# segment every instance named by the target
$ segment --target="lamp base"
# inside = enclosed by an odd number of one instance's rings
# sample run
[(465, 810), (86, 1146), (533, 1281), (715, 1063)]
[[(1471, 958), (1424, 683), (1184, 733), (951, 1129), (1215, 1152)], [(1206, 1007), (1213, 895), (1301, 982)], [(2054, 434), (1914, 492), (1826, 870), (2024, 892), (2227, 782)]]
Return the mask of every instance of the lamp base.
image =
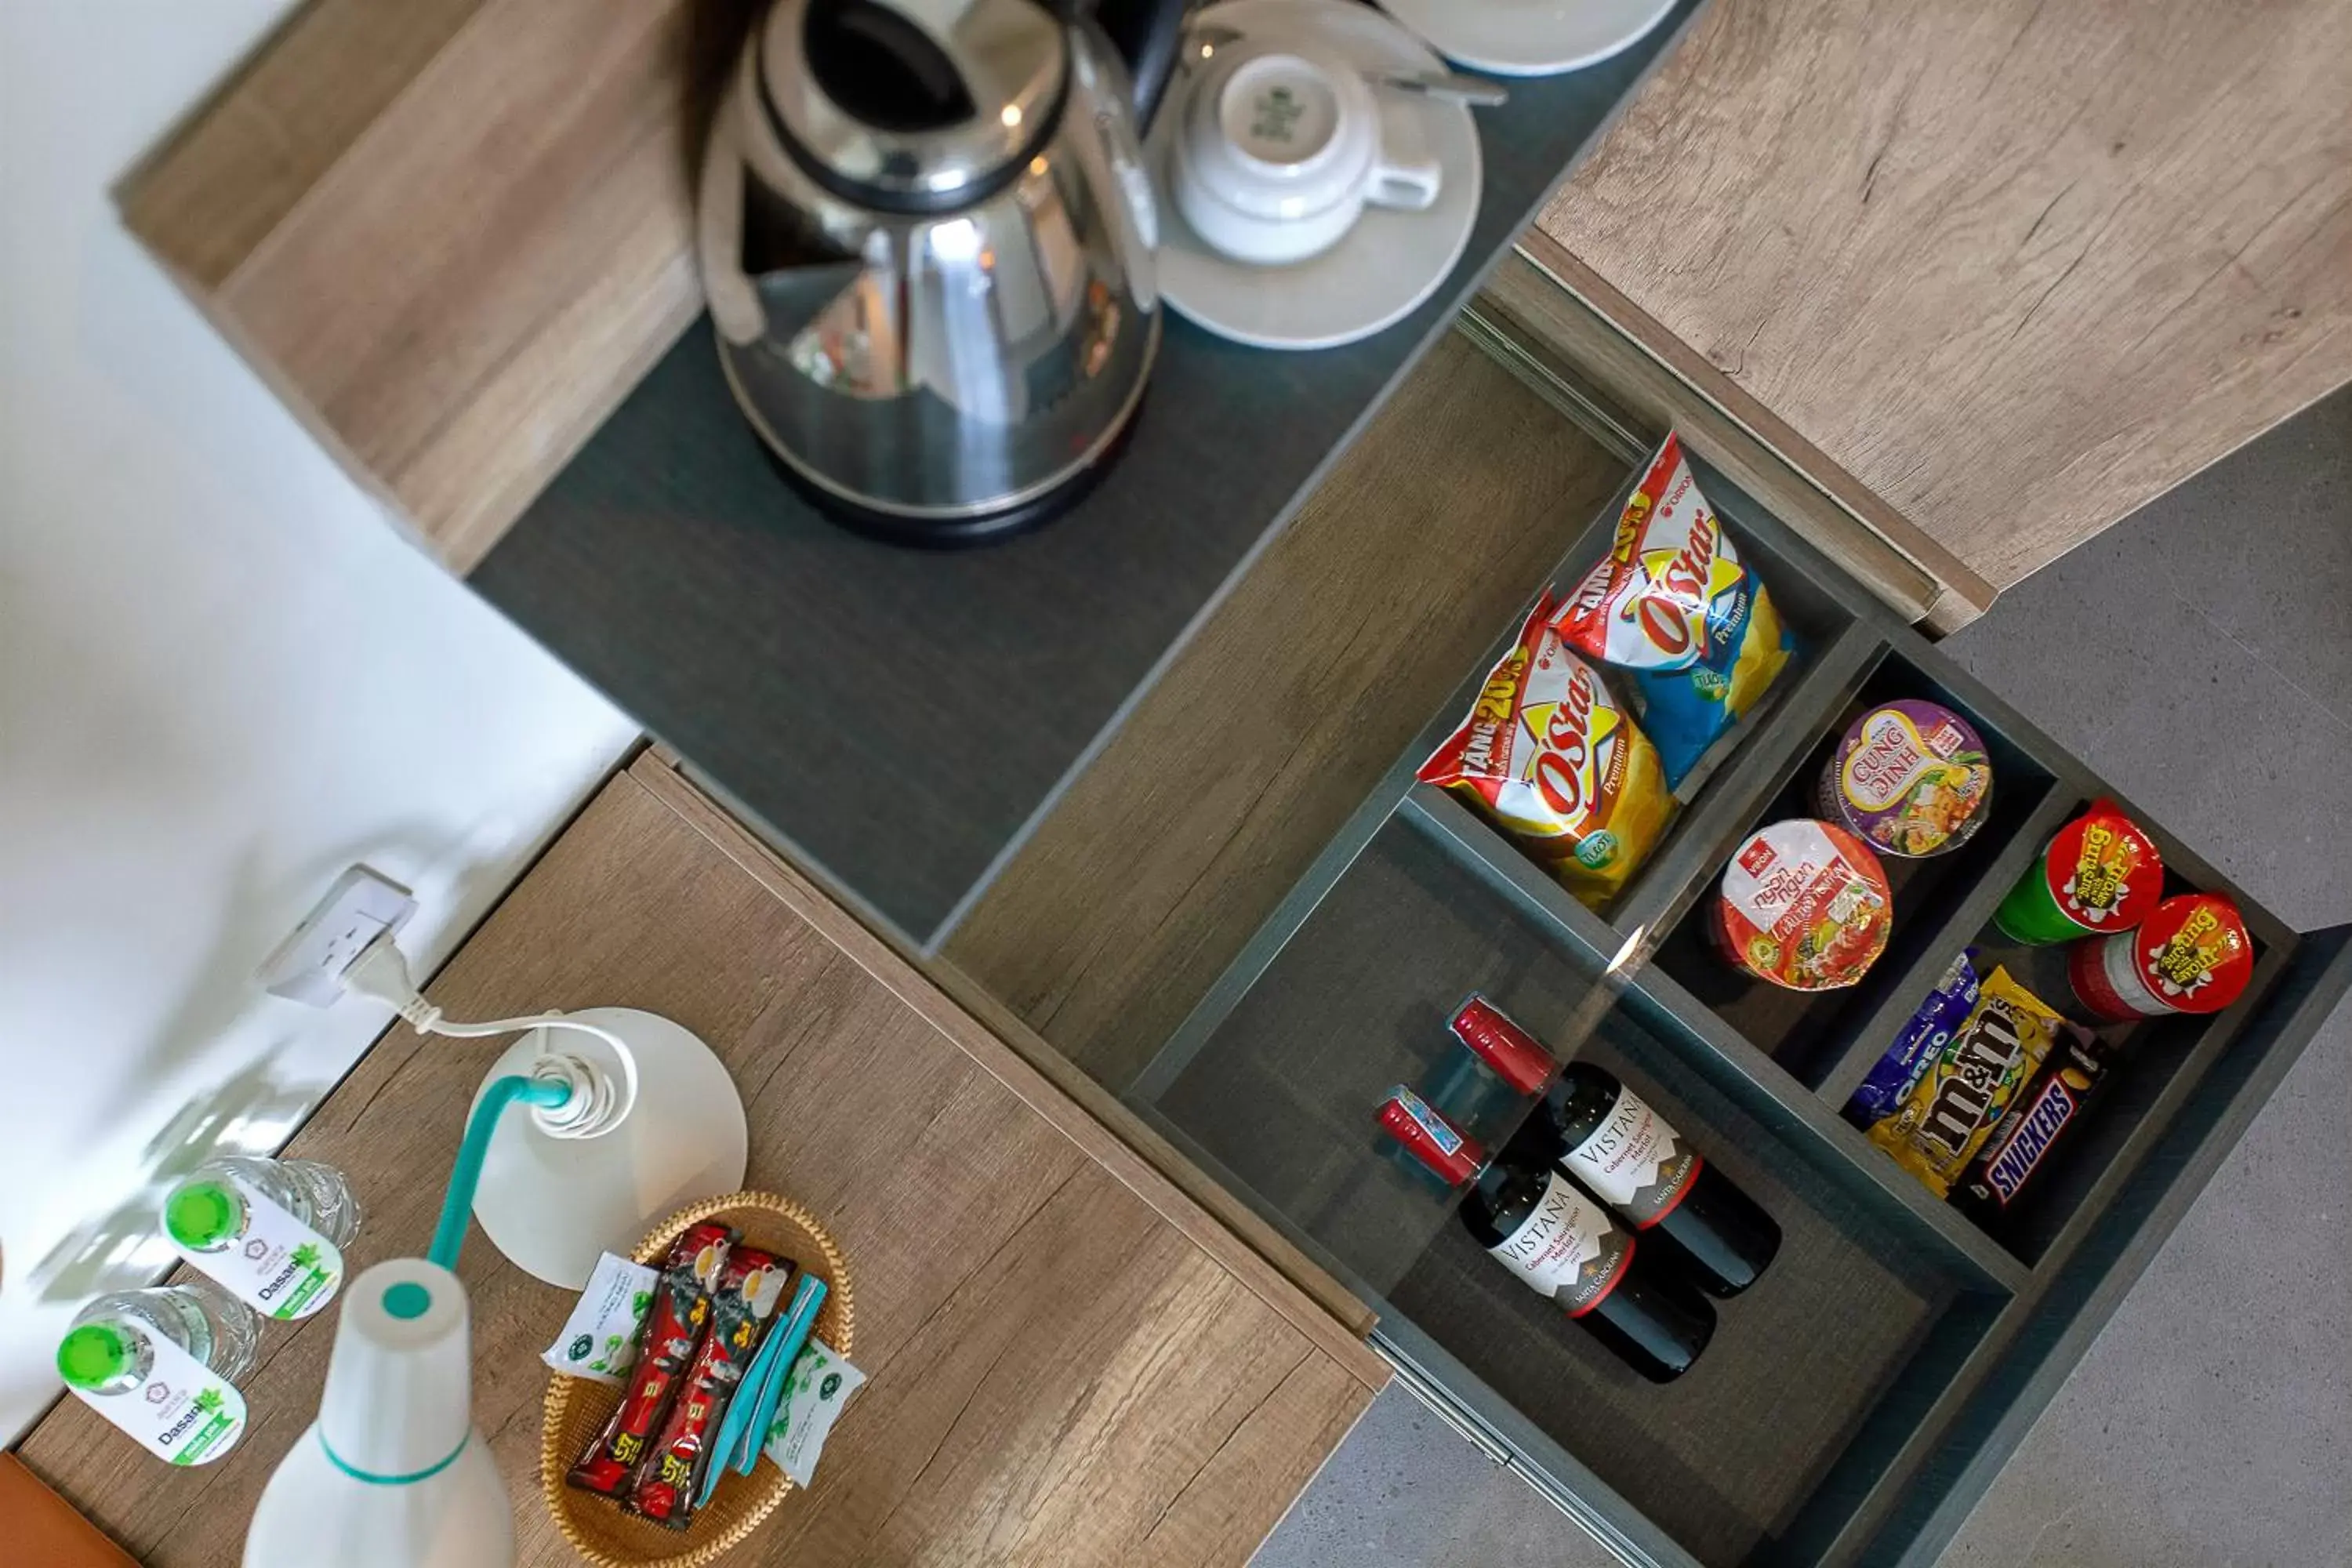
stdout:
[(512, 1512), (503, 1483), (480, 1433), (472, 1433), (466, 1447), (446, 1468), (421, 1482), (395, 1485), (371, 1484), (355, 1479), (334, 1464), (314, 1426), (300, 1436), (271, 1477), (250, 1521), (242, 1559), (244, 1568), (315, 1568), (330, 1563), (340, 1568), (513, 1568), (516, 1559)]
[[(742, 1101), (725, 1067), (698, 1037), (667, 1018), (633, 1008), (589, 1008), (569, 1015), (618, 1034), (636, 1058), (637, 1100), (616, 1127), (598, 1136), (570, 1139), (551, 1137), (520, 1107), (503, 1118), (490, 1142), (473, 1213), (492, 1245), (521, 1269), (548, 1283), (576, 1290), (584, 1287), (600, 1253), (629, 1253), (654, 1221), (696, 1200), (741, 1189), (748, 1163), (748, 1130)], [(575, 1030), (533, 1030), (503, 1054), (484, 1080), (530, 1072), (532, 1061), (549, 1048), (586, 1058), (602, 1071), (618, 1072), (617, 1058), (606, 1043)]]

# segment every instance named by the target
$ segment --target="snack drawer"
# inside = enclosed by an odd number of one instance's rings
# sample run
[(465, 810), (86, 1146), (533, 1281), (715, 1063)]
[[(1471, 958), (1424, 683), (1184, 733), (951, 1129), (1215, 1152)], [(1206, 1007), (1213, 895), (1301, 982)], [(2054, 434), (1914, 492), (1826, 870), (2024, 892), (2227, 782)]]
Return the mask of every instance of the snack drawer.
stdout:
[[(1380, 1344), (1421, 1393), (1630, 1562), (1676, 1566), (1930, 1562), (2352, 976), (2346, 930), (2296, 934), (2135, 811), (2165, 854), (2168, 890), (2228, 891), (2245, 911), (2257, 958), (2248, 992), (2225, 1012), (2102, 1027), (2116, 1067), (2057, 1163), (1995, 1231), (1973, 1224), (1840, 1113), (1848, 1097), (1963, 946), (2069, 1012), (2061, 950), (2019, 948), (1990, 923), (1993, 908), (2060, 826), (2111, 792), (1711, 469), (1696, 464), (1700, 484), (1795, 634), (1798, 656), (1705, 773), (1685, 783), (1679, 815), (1640, 873), (1596, 913), (1481, 816), (1413, 775), (1481, 687), (1483, 663), (1319, 858), (1128, 1093), (1134, 1108), (1374, 1307)], [(1484, 1068), (1447, 1029), (1454, 1007), (1481, 991), (1560, 1058), (1605, 1067), (1773, 1216), (1782, 1243), (1762, 1279), (1716, 1308), (1717, 1329), (1696, 1364), (1675, 1383), (1651, 1384), (1486, 1254), (1456, 1214), (1462, 1200), (1381, 1131), (1374, 1116), (1391, 1085), (1405, 1084), (1487, 1150), (1510, 1142), (1539, 1104)], [(1855, 717), (1891, 698), (1927, 699), (1961, 714), (1982, 738), (1997, 781), (1983, 823), (1958, 851), (1887, 864), (1894, 920), (1887, 948), (1857, 986), (1811, 994), (1781, 990), (1727, 963), (1705, 929), (1723, 862), (1757, 825), (1815, 814), (1815, 780)], [(1570, 587), (1608, 549), (1619, 507), (1610, 507), (1559, 564), (1551, 590)]]

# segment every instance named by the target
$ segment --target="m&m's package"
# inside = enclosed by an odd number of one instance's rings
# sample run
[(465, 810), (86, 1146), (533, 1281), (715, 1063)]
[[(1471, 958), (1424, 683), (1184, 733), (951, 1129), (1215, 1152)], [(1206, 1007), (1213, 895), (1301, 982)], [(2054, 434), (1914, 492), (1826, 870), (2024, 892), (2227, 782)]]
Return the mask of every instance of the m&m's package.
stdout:
[(1976, 1005), (1919, 1076), (1896, 1112), (1874, 1125), (1867, 1135), (1939, 1197), (1946, 1197), (2029, 1080), (2032, 1079), (2061, 1038), (2078, 1038), (2084, 1034), (1998, 966), (1983, 980)]
[(1595, 670), (1569, 648), (1550, 623), (1555, 606), (1548, 597), (1537, 603), (1517, 642), (1491, 671), (1466, 720), (1420, 770), (1419, 778), (1459, 794), (1509, 833), (1580, 901), (1597, 907), (1622, 889), (1656, 844), (1675, 807), (1654, 748)]
[(1669, 435), (1623, 510), (1610, 554), (1587, 575), (1557, 616), (1558, 631), (1573, 648), (1628, 672), (1643, 724), (1659, 753), (1669, 788), (1678, 787), (1761, 696), (1786, 664), (1793, 644), (1762, 584), (1746, 566), (1698, 487), (1675, 435)]

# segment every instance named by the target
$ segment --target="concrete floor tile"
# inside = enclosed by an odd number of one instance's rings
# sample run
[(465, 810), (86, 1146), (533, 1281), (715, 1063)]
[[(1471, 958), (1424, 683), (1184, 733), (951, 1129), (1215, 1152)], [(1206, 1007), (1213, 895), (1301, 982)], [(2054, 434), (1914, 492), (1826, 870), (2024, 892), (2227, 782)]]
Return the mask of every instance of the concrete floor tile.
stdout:
[(2135, 531), (2147, 552), (2169, 576), (2173, 589), (2248, 651), (2269, 663), (2316, 704), (2352, 723), (2352, 596), (2343, 590), (2352, 580), (2352, 398), (2340, 395), (2323, 401), (2236, 455), (2153, 501), (2122, 527)]
[[(2299, 930), (2340, 923), (2352, 918), (2352, 723), (2316, 703), (2270, 664), (2173, 592), (2166, 557), (2135, 519), (2011, 591), (1985, 616), (1946, 642), (1946, 650), (2195, 850)], [(2043, 627), (2077, 626), (2067, 659), (2053, 659)], [(2352, 604), (2352, 559), (2332, 591)], [(2340, 656), (2352, 666), (2352, 636)]]
[(2148, 615), (2148, 601), (2168, 606), (2173, 600), (2168, 577), (2121, 527), (2094, 541), (2003, 594), (1988, 614), (1941, 644), (1943, 651), (2011, 702), (2067, 751), (2089, 758), (2121, 719), (2105, 682), (2085, 678), (2087, 665), (2099, 671), (2166, 658), (2169, 648), (2161, 630), (2169, 616)]
[(2340, 1011), (2282, 1085), (1979, 1505), (1942, 1560), (1950, 1568), (2342, 1568), (2352, 1531), (2352, 1158), (2342, 1131), (2352, 1100), (2352, 1011)]
[(1252, 1568), (1327, 1568), (1335, 1564), (1376, 1564), (1394, 1568), (1613, 1568), (1619, 1561), (1517, 1477), (1490, 1461), (1402, 1388), (1384, 1391), (1255, 1557)]

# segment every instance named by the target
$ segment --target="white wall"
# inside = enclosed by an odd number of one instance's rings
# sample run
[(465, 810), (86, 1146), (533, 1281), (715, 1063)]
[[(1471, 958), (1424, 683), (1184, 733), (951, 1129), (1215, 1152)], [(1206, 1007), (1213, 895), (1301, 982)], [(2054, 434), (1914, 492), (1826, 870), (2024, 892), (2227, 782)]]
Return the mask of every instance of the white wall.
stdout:
[(6, 0), (0, 4), (0, 1441), (14, 1437), (54, 1393), (50, 1350), (79, 1294), (153, 1266), (109, 1218), (152, 1201), (152, 1179), (213, 1142), (272, 1146), (380, 1030), (383, 1016), (352, 1004), (323, 1014), (261, 995), (250, 971), (349, 860), (362, 858), (414, 888), (425, 906), (404, 945), (435, 959), (487, 908), (630, 741), (629, 723), (398, 537), (119, 227), (106, 188), (276, 22), (287, 0)]

